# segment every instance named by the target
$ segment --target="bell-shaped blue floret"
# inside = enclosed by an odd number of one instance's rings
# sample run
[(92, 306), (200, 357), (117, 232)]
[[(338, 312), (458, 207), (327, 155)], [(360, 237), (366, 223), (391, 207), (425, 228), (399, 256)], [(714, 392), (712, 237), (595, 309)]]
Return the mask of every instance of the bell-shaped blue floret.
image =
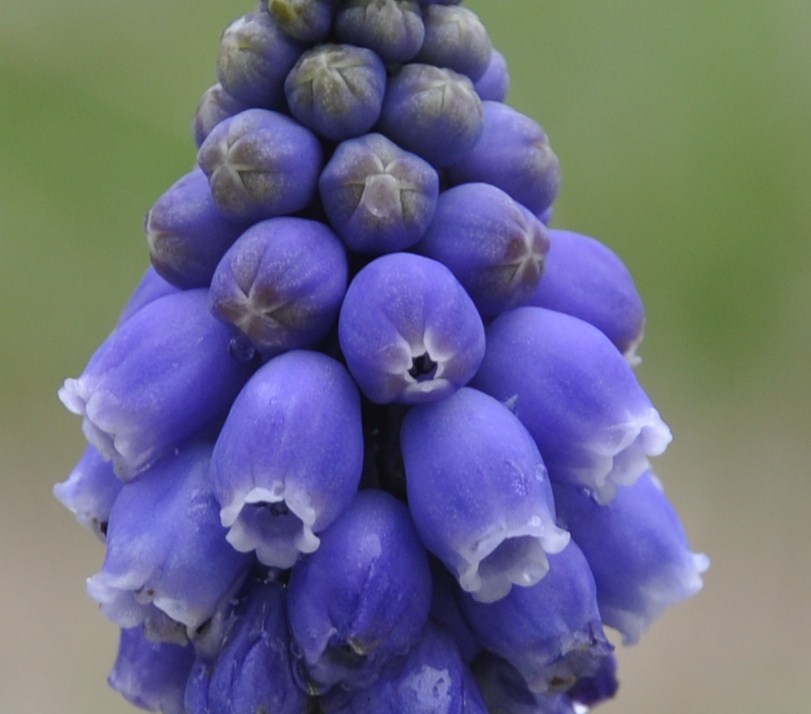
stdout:
[(425, 64), (413, 63), (402, 66), (398, 73), (390, 77), (380, 119), (379, 130), (405, 149), (416, 153), (439, 169), (461, 160), (474, 146), (482, 131), (482, 109), (481, 102), (469, 78), (452, 70)]
[(214, 661), (199, 659), (192, 670), (185, 693), (185, 714), (303, 714), (306, 696), (296, 684), (292, 674), (286, 608), (286, 592), (282, 586), (273, 582), (255, 582), (235, 609), (223, 648)]
[(196, 168), (180, 179), (161, 196), (147, 214), (144, 227), (151, 261), (155, 269), (165, 280), (182, 289), (207, 287), (219, 261), (226, 251), (246, 228), (247, 224), (227, 219), (220, 211), (212, 197), (208, 179), (202, 170)]
[(121, 630), (117, 657), (108, 679), (109, 685), (133, 705), (145, 710), (167, 714), (186, 714), (183, 704), (184, 694), (188, 677), (194, 660), (194, 650), (192, 646), (150, 641), (146, 636), (141, 626)]
[(522, 589), (536, 583), (546, 575), (548, 568), (547, 554), (560, 551), (569, 540), (568, 534), (556, 526), (551, 488), (543, 461), (530, 435), (508, 408), (485, 394), (469, 388), (463, 388), (447, 399), (413, 408), (405, 417), (401, 432), (401, 444), (406, 474), (409, 509), (421, 538), (427, 549), (439, 558), (457, 579), (463, 589), (481, 602), (492, 602), (504, 597), (516, 584)]
[(500, 188), (536, 215), (540, 215), (552, 205), (558, 193), (560, 185), (560, 166), (557, 158), (552, 150), (546, 133), (535, 121), (503, 103), (486, 100), (483, 104), (482, 131), (477, 141), (468, 153), (457, 162), (447, 168), (447, 176), (452, 183), (486, 182)]
[(588, 560), (596, 582), (599, 606), (603, 621), (621, 632), (627, 644), (636, 642), (647, 627), (670, 606), (697, 593), (703, 585), (701, 575), (710, 566), (707, 557), (690, 551), (685, 533), (678, 517), (655, 477), (647, 473), (631, 487), (619, 489), (615, 498), (606, 505), (600, 505), (581, 489), (565, 486), (555, 487), (555, 493), (561, 519), (567, 526)]
[(83, 428), (88, 441), (97, 448), (104, 458), (113, 460), (117, 475), (124, 480), (130, 479), (211, 423), (222, 418), (252, 369), (250, 365), (231, 356), (232, 330), (209, 313), (207, 291), (202, 289), (174, 293), (150, 302), (121, 324), (96, 352), (79, 378), (66, 380), (58, 395), (69, 410), (84, 417)]
[(122, 487), (122, 483), (116, 476), (111, 462), (104, 460), (94, 447), (88, 446), (83, 455), (66, 480), (55, 485), (53, 491), (56, 498), (75, 515), (80, 524), (91, 530), (100, 540), (105, 541), (110, 511), (114, 501)]
[(334, 141), (340, 141), (362, 135), (372, 128), (379, 117), (386, 88), (386, 69), (381, 59), (373, 52), (365, 48), (348, 45), (327, 44), (317, 46), (303, 54), (285, 80), (285, 91), (290, 112), (298, 121), (321, 137)]
[(382, 490), (361, 491), (340, 518), (322, 534), (321, 547), (313, 554), (299, 561), (292, 570), (288, 593), (289, 621), (296, 655), (308, 689), (320, 694), (339, 684), (348, 689), (366, 686), (376, 679), (382, 667), (393, 657), (404, 655), (418, 640), (428, 617), (431, 599), (431, 578), (426, 554), (413, 527), (406, 506)]
[(486, 355), (472, 385), (510, 404), (537, 443), (553, 482), (580, 485), (591, 490), (602, 503), (614, 497), (617, 485), (629, 485), (635, 482), (649, 466), (649, 457), (661, 454), (671, 439), (670, 431), (635, 378), (631, 367), (606, 336), (590, 324), (571, 316), (537, 307), (521, 307), (501, 315), (488, 327)]
[(394, 253), (376, 259), (363, 268), (350, 283), (339, 316), (338, 332), (340, 345), (350, 371), (366, 397), (378, 404), (393, 402), (416, 403), (441, 399), (467, 383), (477, 371), (484, 349), (484, 328), (474, 303), (450, 271), (440, 263), (424, 257), (405, 253)]
[(255, 551), (261, 563), (278, 568), (290, 568), (301, 553), (311, 553), (319, 547), (318, 533), (331, 524), (351, 502), (360, 481), (363, 461), (363, 441), (359, 394), (348, 373), (338, 362), (320, 353), (297, 350), (275, 357), (258, 370), (237, 397), (216, 442), (211, 467), (214, 489), (221, 508), (221, 522), (228, 530), (228, 541), (237, 549), (244, 552)]
[(124, 486), (113, 505), (107, 532), (107, 553), (101, 570), (87, 581), (88, 592), (101, 606), (103, 612), (122, 627), (131, 628), (153, 618), (153, 607), (167, 615), (185, 628), (190, 637), (214, 614), (220, 602), (241, 580), (250, 564), (250, 558), (234, 550), (225, 539), (226, 533), (219, 520), (219, 508), (210, 486), (209, 471), (211, 447), (204, 442), (184, 447), (177, 455), (168, 457)]
[(594, 675), (612, 649), (604, 634), (597, 605), (595, 584), (586, 559), (574, 543), (570, 542), (561, 552), (550, 556), (549, 572), (541, 581), (530, 587), (512, 588), (508, 595), (497, 602), (487, 604), (478, 602), (468, 595), (461, 596), (460, 606), (471, 628), (485, 648), (505, 659), (518, 670), (532, 692), (564, 692), (571, 688), (579, 678)]
[(544, 276), (525, 304), (550, 309), (577, 317), (599, 328), (626, 357), (632, 365), (639, 361), (634, 350), (642, 340), (645, 322), (645, 313), (641, 298), (627, 269), (618, 256), (598, 240), (574, 232), (552, 229), (549, 233), (551, 243), (546, 259)]
[(278, 112), (261, 109), (249, 109), (223, 121), (214, 128), (200, 147), (197, 162), (209, 178), (212, 197), (223, 214), (236, 221), (254, 221), (295, 212), (307, 207), (316, 196), (317, 182), (323, 163), (323, 153), (320, 143), (314, 134), (291, 118)]
[(274, 109), (282, 107), (284, 103), (283, 87), (286, 76), (297, 60), (304, 48), (280, 28), (277, 22), (266, 12), (257, 12), (243, 16), (229, 25), (222, 34), (217, 62), (217, 75), (220, 83), (228, 94), (248, 106)]
[(347, 263), (344, 247), (336, 235), (322, 223), (302, 218), (278, 217), (259, 222), (247, 230), (228, 251), (218, 265), (211, 280), (210, 295), (212, 313), (221, 319), (232, 324), (246, 336), (257, 350), (267, 357), (292, 349), (311, 347), (324, 338), (335, 323), (347, 285)]
[(425, 29), (420, 8), (413, 0), (351, 0), (342, 4), (335, 18), (335, 32), (338, 39), (343, 42), (371, 49), (377, 53), (387, 64), (403, 63), (412, 59), (423, 44)]
[(439, 189), (439, 175), (428, 162), (414, 154), (405, 151), (381, 134), (375, 133), (340, 143), (318, 180), (322, 204), (330, 223), (349, 248), (362, 253), (381, 254), (403, 250), (412, 246), (423, 236), (434, 215)]
[(522, 303), (534, 292), (544, 271), (544, 263), (549, 244), (547, 230), (537, 217), (497, 187), (484, 183), (469, 183), (449, 189), (440, 194), (433, 220), (416, 250), (446, 265), (467, 291), (484, 317), (491, 317)]
[(378, 679), (367, 688), (346, 692), (337, 691), (324, 698), (323, 709), (325, 714), (489, 714), (472, 674), (457, 649), (451, 636), (439, 628), (429, 623), (425, 628), (419, 641), (406, 656), (393, 661), (383, 669)]

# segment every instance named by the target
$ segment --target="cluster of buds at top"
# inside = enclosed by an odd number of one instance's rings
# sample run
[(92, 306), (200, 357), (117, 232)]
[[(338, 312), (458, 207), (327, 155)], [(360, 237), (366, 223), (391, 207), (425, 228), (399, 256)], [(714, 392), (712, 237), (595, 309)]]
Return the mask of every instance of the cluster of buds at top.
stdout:
[(197, 166), (164, 192), (147, 214), (145, 229), (151, 264), (114, 329), (78, 378), (66, 381), (59, 398), (82, 419), (88, 451), (55, 495), (107, 544), (103, 566), (88, 582), (88, 592), (121, 630), (120, 650), (109, 683), (137, 706), (167, 714), (437, 713), (572, 714), (614, 695), (616, 663), (604, 626), (633, 643), (666, 607), (698, 591), (707, 561), (689, 550), (683, 530), (648, 463), (667, 446), (671, 434), (632, 372), (645, 314), (632, 280), (619, 258), (593, 237), (548, 227), (560, 180), (559, 163), (541, 126), (507, 105), (508, 69), (477, 16), (457, 3), (403, 0), (267, 0), (223, 31), (217, 65), (219, 82), (204, 93), (194, 120)]

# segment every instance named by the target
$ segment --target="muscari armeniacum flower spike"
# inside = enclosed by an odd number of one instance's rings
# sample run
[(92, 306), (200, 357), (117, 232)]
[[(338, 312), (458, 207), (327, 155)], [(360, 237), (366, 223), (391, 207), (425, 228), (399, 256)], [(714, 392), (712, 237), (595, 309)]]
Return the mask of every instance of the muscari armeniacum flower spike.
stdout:
[(572, 532), (573, 536), (588, 560), (596, 582), (598, 601), (603, 622), (621, 632), (627, 645), (636, 642), (649, 625), (670, 606), (697, 593), (703, 585), (701, 574), (710, 566), (706, 555), (692, 553), (678, 516), (654, 476), (647, 472), (631, 487), (619, 489), (615, 498), (606, 505), (599, 505), (582, 489), (565, 486), (555, 486), (555, 496), (561, 519)]
[(385, 667), (376, 681), (364, 689), (347, 692), (335, 691), (324, 698), (323, 706), (324, 714), (489, 714), (472, 674), (461, 656), (451, 636), (430, 622), (425, 628), (419, 641), (406, 656), (394, 660)]
[(335, 34), (341, 42), (368, 48), (376, 52), (386, 64), (403, 63), (412, 60), (424, 42), (425, 29), (420, 9), (417, 3), (412, 0), (349, 0), (342, 3), (335, 18)]
[(509, 404), (535, 440), (553, 481), (587, 487), (603, 504), (613, 498), (617, 487), (633, 484), (649, 466), (649, 457), (661, 454), (671, 439), (670, 431), (635, 378), (631, 367), (606, 336), (595, 327), (575, 317), (537, 307), (520, 307), (499, 316), (488, 328), (486, 355), (472, 385)]
[(185, 690), (185, 714), (302, 714), (305, 710), (306, 695), (295, 683), (291, 667), (290, 642), (287, 623), (286, 590), (281, 584), (271, 581), (252, 583), (247, 593), (237, 606), (222, 650), (213, 662), (202, 657), (195, 662)]
[(397, 74), (389, 78), (378, 129), (402, 147), (421, 156), (438, 168), (442, 168), (458, 161), (472, 149), (482, 132), (482, 109), (481, 102), (469, 78), (452, 70), (419, 63), (405, 64)]
[(261, 11), (246, 15), (234, 21), (222, 34), (217, 62), (217, 75), (220, 83), (228, 94), (248, 106), (275, 109), (284, 106), (284, 80), (305, 47), (282, 31), (273, 17), (266, 12)]
[(58, 395), (69, 410), (84, 417), (83, 428), (88, 441), (107, 459), (112, 459), (118, 476), (125, 480), (132, 478), (201, 429), (224, 416), (237, 393), (250, 374), (252, 365), (230, 356), (234, 331), (209, 314), (207, 291), (201, 289), (173, 293), (150, 302), (120, 324), (96, 352), (79, 378), (66, 380)]
[(116, 476), (111, 462), (104, 459), (93, 446), (88, 446), (83, 455), (66, 480), (55, 485), (53, 491), (56, 498), (77, 517), (78, 522), (93, 532), (100, 540), (105, 541), (110, 509), (123, 484)]
[(338, 362), (320, 353), (296, 350), (275, 357), (259, 369), (236, 398), (215, 445), (211, 469), (214, 489), (221, 508), (220, 515), (230, 543), (243, 553), (255, 550), (259, 560), (267, 566), (290, 568), (301, 553), (311, 553), (319, 547), (319, 533), (333, 522), (350, 503), (360, 482), (363, 460), (363, 443), (359, 394), (348, 373)]
[(468, 153), (457, 162), (448, 167), (447, 175), (451, 183), (486, 182), (500, 188), (539, 217), (551, 206), (557, 196), (560, 185), (560, 168), (558, 160), (551, 148), (546, 133), (535, 121), (501, 102), (485, 101), (482, 105), (482, 131), (476, 143)]
[(349, 248), (360, 253), (381, 254), (404, 250), (415, 244), (424, 234), (434, 215), (439, 189), (439, 176), (430, 164), (415, 154), (405, 151), (381, 134), (374, 133), (345, 141), (338, 146), (320, 176), (319, 187), (322, 205), (330, 223)]
[(110, 515), (107, 534), (107, 550), (102, 569), (87, 581), (88, 592), (101, 606), (103, 612), (123, 628), (130, 628), (157, 619), (160, 629), (164, 628), (160, 612), (180, 624), (190, 638), (214, 614), (220, 602), (244, 576), (251, 562), (249, 557), (234, 550), (225, 540), (225, 530), (219, 521), (219, 507), (211, 489), (209, 471), (211, 446), (203, 441), (183, 447), (178, 454), (167, 457), (124, 487), (114, 502)]
[(643, 338), (645, 319), (644, 307), (631, 275), (618, 256), (598, 240), (575, 232), (560, 230), (549, 230), (550, 248), (546, 258), (544, 276), (525, 304), (550, 309), (577, 317), (597, 327), (608, 337), (632, 365), (638, 364), (639, 360), (634, 351)]
[(298, 660), (307, 688), (314, 693), (324, 693), (337, 684), (349, 689), (366, 686), (376, 679), (382, 667), (393, 657), (404, 655), (418, 640), (428, 617), (431, 599), (431, 579), (427, 556), (419, 540), (404, 504), (382, 490), (360, 491), (351, 505), (322, 535), (321, 547), (313, 554), (300, 560), (292, 570), (288, 591), (288, 608), (294, 655)]
[(159, 198), (147, 214), (144, 227), (151, 262), (157, 272), (170, 283), (182, 289), (207, 287), (219, 261), (227, 250), (247, 227), (247, 223), (230, 220), (223, 215), (212, 198), (208, 178), (202, 170), (196, 168), (180, 179)]
[(211, 309), (214, 315), (238, 328), (262, 355), (268, 357), (291, 349), (311, 347), (324, 338), (335, 323), (347, 283), (347, 262), (344, 248), (338, 237), (324, 223), (296, 217), (276, 217), (257, 223), (247, 230), (227, 252), (218, 265), (211, 281), (210, 292)]
[(424, 257), (405, 253), (393, 253), (376, 259), (363, 268), (350, 283), (339, 315), (338, 334), (341, 348), (350, 371), (366, 397), (378, 404), (393, 402), (416, 403), (441, 399), (465, 384), (475, 374), (484, 351), (484, 328), (474, 303), (450, 271), (440, 263)]
[(109, 685), (129, 702), (142, 709), (163, 714), (186, 714), (183, 703), (187, 680), (195, 658), (194, 649), (190, 644), (182, 645), (149, 640), (141, 626), (121, 630), (117, 657), (108, 679)]
[(563, 692), (571, 688), (578, 679), (595, 674), (612, 649), (603, 631), (598, 608), (594, 581), (586, 559), (574, 542), (570, 541), (564, 550), (549, 556), (549, 571), (543, 579), (529, 587), (512, 588), (506, 596), (496, 602), (484, 604), (463, 593), (460, 598), (460, 606), (472, 630), (485, 648), (509, 661), (522, 674), (531, 692)]
[(504, 597), (516, 585), (528, 587), (543, 579), (549, 569), (547, 554), (559, 552), (569, 540), (568, 534), (556, 526), (551, 488), (543, 461), (530, 435), (508, 408), (482, 392), (463, 387), (452, 396), (438, 402), (414, 407), (405, 417), (401, 432), (401, 444), (406, 474), (409, 509), (424, 545), (445, 564), (463, 588), (479, 601), (489, 603)]
[(497, 187), (483, 183), (469, 183), (446, 190), (439, 197), (434, 218), (415, 250), (446, 265), (471, 296), (483, 316), (491, 317), (526, 301), (536, 288), (544, 270), (544, 261), (549, 245), (546, 227), (527, 209)]
[(323, 163), (322, 147), (314, 134), (287, 116), (277, 112), (261, 109), (249, 109), (223, 121), (214, 128), (200, 147), (197, 162), (209, 178), (212, 196), (220, 210), (229, 218), (240, 221), (254, 221), (294, 212), (305, 208), (316, 195), (317, 182)]
[(334, 141), (340, 141), (361, 135), (371, 129), (379, 117), (386, 87), (386, 68), (377, 54), (365, 48), (348, 45), (326, 44), (317, 46), (303, 54), (288, 75), (285, 82), (285, 92), (290, 113), (302, 124), (321, 137)]

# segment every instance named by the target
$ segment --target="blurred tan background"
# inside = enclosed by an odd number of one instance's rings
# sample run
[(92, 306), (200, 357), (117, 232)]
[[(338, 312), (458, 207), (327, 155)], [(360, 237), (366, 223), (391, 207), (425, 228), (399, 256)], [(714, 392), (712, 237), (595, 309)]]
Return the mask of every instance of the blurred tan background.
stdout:
[[(511, 104), (543, 123), (563, 164), (565, 181), (554, 225), (593, 234), (611, 245), (628, 263), (646, 300), (649, 323), (639, 375), (677, 437), (656, 468), (682, 516), (694, 548), (713, 558), (704, 593), (669, 612), (636, 647), (619, 651), (622, 690), (617, 701), (601, 709), (607, 714), (776, 713), (805, 711), (811, 663), (811, 519), (811, 130), (811, 4), (802, 0), (729, 0), (644, 3), (627, 0), (478, 0), (466, 4), (480, 14), (512, 67)], [(0, 622), (0, 711), (11, 713), (115, 714), (134, 711), (106, 687), (105, 677), (114, 655), (116, 632), (84, 594), (84, 579), (101, 565), (102, 547), (51, 497), (51, 485), (65, 477), (83, 450), (79, 419), (66, 413), (55, 397), (63, 378), (79, 374), (148, 262), (140, 224), (149, 205), (195, 160), (188, 124), (200, 94), (213, 81), (218, 33), (232, 19), (251, 8), (251, 0), (205, 3), (177, 0), (36, 2), (4, 0), (0, 12)]]

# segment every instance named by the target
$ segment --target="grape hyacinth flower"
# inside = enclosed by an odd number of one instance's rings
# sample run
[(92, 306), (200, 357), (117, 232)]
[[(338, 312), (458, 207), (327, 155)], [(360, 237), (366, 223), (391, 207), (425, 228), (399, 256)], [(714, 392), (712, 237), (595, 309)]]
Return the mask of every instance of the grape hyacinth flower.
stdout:
[(566, 546), (570, 536), (556, 526), (551, 487), (541, 456), (528, 432), (506, 407), (487, 395), (464, 387), (450, 398), (413, 408), (404, 420), (401, 436), (411, 515), (425, 546), (445, 564), (463, 588), (479, 601), (489, 603), (504, 598), (514, 585), (529, 587), (544, 578), (549, 568), (547, 553), (557, 553)]
[(259, 352), (268, 357), (293, 349), (311, 347), (325, 337), (336, 320), (347, 286), (347, 262), (342, 244), (332, 231), (320, 222), (295, 217), (277, 217), (256, 223), (242, 235), (219, 262), (210, 282), (211, 311), (216, 316), (239, 329)]
[(488, 327), (485, 357), (472, 385), (511, 405), (518, 417), (532, 435), (543, 455), (552, 481), (584, 486), (602, 503), (610, 502), (618, 486), (632, 485), (649, 466), (649, 457), (661, 454), (671, 439), (670, 431), (637, 381), (629, 365), (607, 337), (590, 324), (566, 314), (535, 307), (521, 307), (502, 314)]
[(164, 714), (185, 714), (183, 703), (187, 683), (194, 660), (194, 650), (192, 646), (150, 641), (141, 626), (121, 630), (117, 657), (108, 679), (110, 686), (135, 706), (150, 711), (158, 711)]
[(219, 510), (210, 484), (209, 471), (212, 445), (201, 442), (186, 447), (176, 455), (168, 457), (123, 487), (112, 506), (107, 533), (107, 553), (101, 570), (87, 581), (88, 591), (108, 617), (124, 628), (136, 627), (157, 617), (162, 623), (164, 614), (182, 626), (190, 636), (214, 614), (219, 603), (241, 579), (249, 566), (249, 559), (228, 545), (218, 515)]
[(581, 714), (617, 693), (618, 658), (604, 631), (613, 627), (631, 645), (668, 607), (697, 593), (709, 560), (692, 552), (678, 517), (649, 466), (670, 442), (670, 432), (632, 370), (645, 324), (643, 303), (622, 260), (595, 238), (550, 226), (560, 185), (560, 163), (542, 126), (505, 103), (511, 79), (505, 56), (493, 48), (484, 23), (459, 0), (259, 0), (223, 31), (212, 82), (194, 113), (190, 151), (198, 163), (160, 196), (147, 214), (144, 228), (150, 263), (107, 339), (77, 379), (67, 379), (58, 396), (82, 421), (86, 451), (54, 494), (106, 549), (101, 566), (87, 581), (87, 592), (122, 630), (109, 684), (136, 707), (165, 714)]
[(340, 312), (338, 330), (340, 345), (349, 368), (365, 396), (375, 403), (401, 402), (412, 403), (441, 399), (465, 384), (476, 372), (484, 351), (484, 328), (472, 300), (448, 269), (436, 261), (406, 253), (395, 253), (373, 260), (357, 275), (349, 286)]
[(416, 249), (425, 255), (446, 265), (454, 274), (473, 299), (483, 316), (492, 317), (524, 302), (536, 289), (544, 271), (544, 260), (549, 247), (548, 232), (539, 219), (497, 187), (484, 183), (469, 183), (446, 190), (439, 198), (434, 218)]
[(294, 566), (290, 579), (288, 600), (293, 652), (298, 659), (309, 690), (324, 693), (337, 685), (349, 690), (367, 686), (377, 679), (383, 666), (394, 657), (406, 654), (417, 642), (428, 617), (431, 599), (431, 580), (427, 557), (404, 505), (389, 494), (376, 490), (360, 491), (346, 512), (324, 533), (321, 548)]
[(362, 253), (381, 254), (408, 249), (421, 239), (434, 216), (439, 190), (439, 175), (430, 164), (414, 154), (405, 151), (381, 134), (374, 133), (340, 143), (319, 178), (319, 189), (323, 207), (331, 225), (351, 250)]
[(286, 591), (282, 585), (271, 580), (252, 581), (247, 593), (238, 601), (222, 649), (212, 661), (204, 656), (197, 658), (188, 677), (183, 680), (185, 708), (178, 711), (189, 714), (254, 714), (261, 711), (277, 714), (298, 714), (304, 710), (306, 695), (295, 684), (292, 671), (287, 620)]
[(318, 548), (320, 538), (316, 534), (331, 524), (350, 503), (360, 482), (363, 451), (360, 418), (360, 403), (356, 387), (343, 367), (327, 356), (310, 351), (290, 351), (265, 364), (249, 381), (237, 397), (217, 439), (212, 459), (211, 480), (219, 504), (222, 524), (228, 529), (227, 541), (241, 552), (255, 551), (259, 560), (267, 566), (290, 568), (301, 553), (310, 553)]

